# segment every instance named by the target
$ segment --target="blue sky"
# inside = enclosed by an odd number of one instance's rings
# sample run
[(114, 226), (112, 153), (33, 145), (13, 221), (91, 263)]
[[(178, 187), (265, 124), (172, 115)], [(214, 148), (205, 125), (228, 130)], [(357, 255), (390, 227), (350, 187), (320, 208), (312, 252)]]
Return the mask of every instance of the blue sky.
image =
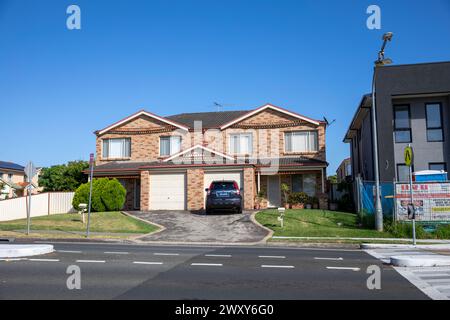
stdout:
[[(0, 159), (24, 164), (31, 159), (41, 167), (89, 157), (95, 148), (94, 130), (102, 128), (142, 108), (161, 115), (167, 115), (185, 112), (214, 111), (213, 101), (223, 103), (225, 110), (250, 109), (269, 102), (317, 119), (324, 117), (337, 120), (327, 131), (327, 156), (330, 163), (329, 174), (333, 173), (341, 160), (349, 155), (349, 147), (341, 142), (362, 94), (370, 91), (371, 69), (381, 42), (382, 32), (393, 31), (395, 35), (387, 50), (387, 55), (399, 64), (450, 60), (450, 0), (409, 1), (366, 1), (362, 0), (324, 1), (209, 0), (159, 1), (44, 0), (40, 1), (0, 0), (0, 85), (1, 137)], [(66, 27), (66, 8), (71, 4), (79, 5), (82, 12), (82, 29), (70, 31)], [(366, 8), (371, 4), (380, 5), (382, 12), (382, 30), (366, 29)]]

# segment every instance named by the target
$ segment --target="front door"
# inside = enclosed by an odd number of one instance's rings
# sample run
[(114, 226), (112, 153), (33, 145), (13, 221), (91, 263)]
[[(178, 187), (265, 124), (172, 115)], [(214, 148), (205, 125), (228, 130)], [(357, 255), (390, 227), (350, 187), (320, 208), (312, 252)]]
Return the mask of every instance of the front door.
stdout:
[(270, 176), (267, 176), (268, 191), (267, 189), (268, 206), (271, 207), (280, 207), (281, 205), (281, 198), (280, 181), (280, 177), (277, 175), (269, 175)]

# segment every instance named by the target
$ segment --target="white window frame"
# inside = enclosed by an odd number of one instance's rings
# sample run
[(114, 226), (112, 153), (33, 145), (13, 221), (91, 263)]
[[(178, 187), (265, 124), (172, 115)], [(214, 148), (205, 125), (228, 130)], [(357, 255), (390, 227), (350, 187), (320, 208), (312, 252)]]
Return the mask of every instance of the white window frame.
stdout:
[[(102, 140), (102, 145), (101, 143), (102, 151), (102, 159), (129, 159), (131, 156), (131, 138), (125, 137), (123, 138), (107, 138)], [(105, 147), (105, 142), (108, 141), (108, 145), (109, 144), (111, 140), (122, 140), (124, 141), (129, 140), (127, 154), (117, 157), (116, 156), (112, 157), (110, 155), (110, 146), (108, 146), (107, 154), (105, 157), (105, 150), (104, 145)]]
[[(319, 150), (319, 135), (317, 130), (301, 130), (297, 131), (288, 131), (284, 132), (284, 152), (287, 153), (307, 153), (318, 152)], [(306, 142), (307, 144), (305, 150), (295, 150), (293, 149), (292, 140), (292, 136), (296, 134), (305, 134), (306, 132), (307, 136)], [(314, 133), (315, 137), (315, 149), (311, 148), (310, 141), (311, 137), (311, 133)], [(291, 143), (290, 150), (288, 150), (287, 135), (291, 135)]]
[[(249, 155), (253, 154), (253, 135), (250, 131), (250, 133), (232, 133), (229, 135), (228, 144), (229, 153), (235, 155)], [(241, 147), (242, 143), (241, 141), (241, 137), (245, 137), (243, 136), (249, 137), (249, 141), (248, 152), (246, 153), (241, 152)], [(237, 136), (239, 137), (238, 150), (232, 150), (232, 143), (233, 137), (235, 137)]]
[[(160, 136), (159, 139), (159, 153), (160, 157), (168, 157), (175, 154), (180, 152), (182, 148), (182, 136), (176, 135), (172, 136), (166, 135), (168, 136)], [(169, 154), (161, 154), (161, 143), (162, 139), (166, 139), (168, 138), (169, 140)], [(173, 150), (173, 142), (175, 138), (179, 139), (179, 150)]]

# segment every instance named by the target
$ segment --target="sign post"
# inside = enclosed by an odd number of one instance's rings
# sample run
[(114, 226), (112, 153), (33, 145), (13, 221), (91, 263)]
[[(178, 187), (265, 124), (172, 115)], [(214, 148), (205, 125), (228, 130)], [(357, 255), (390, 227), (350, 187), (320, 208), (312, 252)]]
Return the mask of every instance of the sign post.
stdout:
[(30, 161), (24, 169), (24, 171), (27, 177), (27, 183), (28, 181), (27, 190), (28, 188), (27, 194), (28, 198), (27, 213), (27, 233), (25, 234), (29, 235), (30, 231), (31, 221), (31, 198), (32, 180), (36, 174), (37, 170), (33, 163)]
[(89, 199), (88, 206), (88, 220), (87, 225), (86, 236), (88, 239), (89, 235), (90, 220), (91, 210), (91, 203), (92, 195), (93, 177), (94, 158), (94, 154), (92, 152), (90, 155), (90, 163), (89, 161), (90, 169), (90, 173), (89, 177), (90, 185)]
[(416, 244), (416, 237), (415, 216), (416, 211), (415, 209), (413, 195), (413, 187), (412, 174), (413, 154), (413, 150), (410, 144), (408, 144), (404, 151), (404, 157), (405, 163), (409, 168), (409, 178), (410, 204), (408, 207), (408, 211), (411, 215), (412, 220), (413, 242), (414, 247)]

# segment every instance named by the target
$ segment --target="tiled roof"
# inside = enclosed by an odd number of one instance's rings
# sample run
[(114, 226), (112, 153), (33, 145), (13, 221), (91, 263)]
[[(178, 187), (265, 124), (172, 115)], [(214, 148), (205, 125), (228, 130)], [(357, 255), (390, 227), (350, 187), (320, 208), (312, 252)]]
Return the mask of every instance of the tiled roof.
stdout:
[(4, 169), (15, 170), (23, 171), (24, 169), (24, 167), (18, 164), (10, 162), (2, 161), (0, 161), (0, 169)]
[(195, 127), (194, 126), (194, 121), (202, 121), (202, 128), (218, 128), (222, 125), (227, 123), (249, 112), (242, 110), (240, 111), (232, 111), (210, 112), (190, 113), (186, 113), (169, 116), (165, 117), (166, 118), (175, 121), (191, 128)]

